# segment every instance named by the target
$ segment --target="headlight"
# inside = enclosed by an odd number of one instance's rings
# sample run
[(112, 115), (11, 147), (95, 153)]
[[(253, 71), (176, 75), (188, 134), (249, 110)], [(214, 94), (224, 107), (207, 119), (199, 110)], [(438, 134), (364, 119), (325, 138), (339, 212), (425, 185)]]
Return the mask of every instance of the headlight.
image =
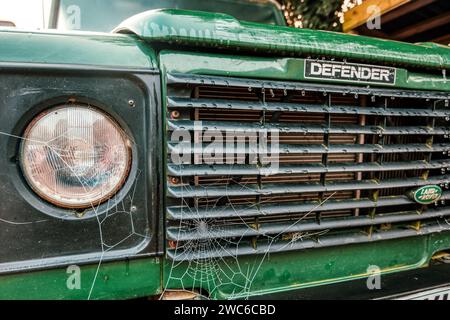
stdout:
[(27, 127), (22, 142), (20, 159), (24, 175), (31, 188), (42, 198), (55, 205), (66, 208), (88, 208), (101, 203), (111, 198), (123, 185), (128, 175), (131, 163), (131, 143), (119, 125), (104, 113), (87, 106), (72, 105), (55, 108), (41, 114)]

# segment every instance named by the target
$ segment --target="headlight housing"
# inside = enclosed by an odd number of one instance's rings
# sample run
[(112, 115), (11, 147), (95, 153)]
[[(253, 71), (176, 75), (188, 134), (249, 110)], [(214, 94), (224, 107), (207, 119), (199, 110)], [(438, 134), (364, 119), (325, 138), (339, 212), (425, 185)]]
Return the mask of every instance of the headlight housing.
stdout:
[(109, 116), (97, 109), (81, 105), (66, 105), (53, 108), (37, 116), (26, 128), (21, 145), (20, 161), (24, 176), (32, 189), (41, 197), (52, 204), (63, 208), (80, 209), (91, 208), (111, 198), (122, 187), (128, 176), (131, 164), (131, 142), (119, 125)]

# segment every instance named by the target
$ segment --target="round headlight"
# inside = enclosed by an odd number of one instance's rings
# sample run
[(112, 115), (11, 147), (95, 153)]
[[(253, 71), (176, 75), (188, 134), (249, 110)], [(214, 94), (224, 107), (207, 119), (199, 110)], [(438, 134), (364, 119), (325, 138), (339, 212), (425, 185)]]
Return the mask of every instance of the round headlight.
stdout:
[(119, 125), (108, 116), (100, 111), (87, 106), (77, 105), (57, 107), (42, 113), (33, 120), (25, 131), (22, 143), (20, 159), (24, 175), (31, 188), (42, 198), (59, 207), (77, 209), (93, 207), (111, 198), (123, 185), (128, 175), (131, 163), (131, 143)]

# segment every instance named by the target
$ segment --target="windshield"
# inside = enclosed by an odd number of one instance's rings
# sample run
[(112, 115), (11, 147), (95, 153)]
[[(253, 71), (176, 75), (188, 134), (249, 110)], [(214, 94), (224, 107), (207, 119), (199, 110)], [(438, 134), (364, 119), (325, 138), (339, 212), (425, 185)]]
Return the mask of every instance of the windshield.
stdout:
[(126, 19), (134, 15), (148, 10), (168, 8), (193, 10), (222, 13), (229, 14), (240, 20), (277, 25), (285, 25), (284, 18), (280, 9), (274, 2), (267, 0), (134, 0), (122, 1), (100, 0), (60, 0), (57, 24), (57, 29), (70, 30), (77, 30), (107, 32), (111, 31)]

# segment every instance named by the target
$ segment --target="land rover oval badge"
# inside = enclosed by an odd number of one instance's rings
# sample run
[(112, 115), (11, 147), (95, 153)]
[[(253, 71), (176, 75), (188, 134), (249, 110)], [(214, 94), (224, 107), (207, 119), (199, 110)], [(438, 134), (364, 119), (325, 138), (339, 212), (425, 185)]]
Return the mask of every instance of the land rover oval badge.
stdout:
[(424, 205), (433, 203), (439, 200), (442, 194), (442, 190), (439, 186), (435, 185), (429, 185), (427, 186), (423, 186), (416, 190), (411, 192), (411, 195), (414, 201), (420, 204), (424, 204)]

